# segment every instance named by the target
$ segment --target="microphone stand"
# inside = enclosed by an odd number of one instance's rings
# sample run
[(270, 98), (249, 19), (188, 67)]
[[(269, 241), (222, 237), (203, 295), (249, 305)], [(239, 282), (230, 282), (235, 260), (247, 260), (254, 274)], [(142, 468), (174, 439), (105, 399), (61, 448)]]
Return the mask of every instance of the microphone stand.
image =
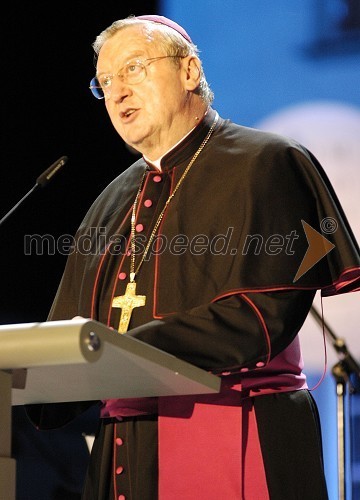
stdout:
[(0, 220), (0, 226), (10, 217), (12, 213), (16, 211), (16, 210), (34, 191), (40, 187), (43, 187), (47, 185), (55, 174), (63, 167), (68, 160), (68, 156), (62, 156), (47, 169), (37, 178), (34, 186), (10, 209)]
[(309, 310), (329, 338), (339, 358), (339, 362), (334, 365), (332, 369), (332, 374), (336, 383), (337, 407), (337, 421), (338, 467), (339, 495), (339, 500), (346, 500), (346, 437), (349, 436), (348, 442), (351, 443), (350, 434), (350, 430), (346, 434), (345, 429), (346, 416), (345, 415), (345, 404), (346, 386), (349, 385), (349, 394), (354, 394), (356, 390), (351, 380), (352, 373), (360, 380), (360, 366), (349, 352), (344, 339), (337, 337), (333, 331), (325, 321), (314, 306)]
[(11, 208), (1, 219), (0, 221), (0, 225), (1, 225), (10, 217), (12, 213), (16, 211), (16, 210), (31, 194), (33, 192), (38, 188), (38, 184), (35, 184), (16, 204), (16, 205)]

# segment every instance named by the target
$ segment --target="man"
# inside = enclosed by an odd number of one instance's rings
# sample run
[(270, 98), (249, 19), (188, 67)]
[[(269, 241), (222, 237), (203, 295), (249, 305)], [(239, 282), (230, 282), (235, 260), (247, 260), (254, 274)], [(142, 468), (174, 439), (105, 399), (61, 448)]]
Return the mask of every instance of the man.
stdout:
[[(96, 98), (102, 98), (114, 127), (125, 142), (143, 156), (114, 180), (96, 200), (78, 229), (76, 251), (69, 258), (49, 319), (68, 319), (78, 315), (95, 319), (125, 335), (130, 335), (221, 377), (221, 393), (212, 395), (110, 400), (101, 402), (101, 421), (93, 448), (83, 493), (83, 499), (191, 500), (195, 499), (320, 500), (327, 498), (322, 459), (320, 426), (316, 406), (307, 388), (297, 335), (308, 313), (317, 288), (324, 296), (359, 289), (360, 269), (359, 250), (343, 211), (323, 170), (309, 151), (289, 139), (243, 127), (222, 119), (212, 107), (213, 94), (206, 81), (196, 47), (183, 28), (163, 16), (139, 16), (115, 22), (95, 39), (94, 47), (97, 57), (96, 76), (89, 85)], [(72, 419), (91, 403), (28, 407), (29, 416), (41, 428), (57, 427)], [(319, 232), (324, 217), (334, 218), (339, 229), (325, 241)], [(93, 248), (85, 253), (79, 246), (83, 235), (92, 237)], [(308, 238), (318, 234), (316, 249), (309, 247)]]

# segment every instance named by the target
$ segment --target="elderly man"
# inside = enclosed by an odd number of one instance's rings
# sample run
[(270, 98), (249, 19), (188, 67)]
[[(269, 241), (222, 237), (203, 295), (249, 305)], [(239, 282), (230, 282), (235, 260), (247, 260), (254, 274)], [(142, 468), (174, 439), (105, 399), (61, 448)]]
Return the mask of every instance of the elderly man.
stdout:
[[(139, 16), (116, 21), (97, 37), (93, 45), (97, 58), (96, 75), (89, 86), (97, 99), (103, 99), (113, 126), (124, 141), (143, 155), (100, 194), (86, 215), (75, 237), (79, 244), (83, 235), (91, 235), (93, 248), (85, 253), (80, 247), (69, 257), (49, 320), (68, 319), (78, 315), (95, 319), (125, 335), (130, 335), (221, 377), (221, 393), (213, 395), (107, 400), (101, 402), (101, 421), (92, 452), (82, 498), (87, 499), (186, 500), (201, 499), (321, 500), (327, 498), (322, 459), (320, 426), (316, 406), (308, 389), (302, 367), (298, 333), (308, 313), (317, 288), (324, 296), (358, 289), (360, 272), (359, 249), (324, 171), (310, 152), (294, 141), (240, 126), (221, 118), (212, 107), (213, 95), (206, 81), (196, 45), (181, 26), (161, 16)], [(41, 428), (56, 427), (72, 419), (90, 403), (28, 407), (29, 416)], [(320, 222), (327, 216), (337, 221), (338, 230), (326, 240), (320, 233)], [(315, 234), (322, 243), (315, 248), (308, 246)]]

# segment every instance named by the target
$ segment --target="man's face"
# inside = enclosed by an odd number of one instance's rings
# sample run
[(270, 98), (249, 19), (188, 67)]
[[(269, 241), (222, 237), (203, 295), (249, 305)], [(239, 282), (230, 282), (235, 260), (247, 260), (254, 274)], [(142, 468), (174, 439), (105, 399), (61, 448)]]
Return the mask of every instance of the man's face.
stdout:
[[(113, 125), (125, 142), (151, 159), (155, 159), (176, 143), (186, 133), (184, 129), (184, 119), (187, 97), (185, 64), (187, 58), (180, 60), (180, 68), (172, 58), (163, 58), (149, 64), (145, 62), (147, 76), (141, 83), (129, 84), (122, 81), (118, 76), (114, 76), (111, 83), (111, 95), (106, 101), (106, 107)], [(117, 33), (110, 39), (105, 42), (100, 51), (97, 66), (97, 74), (105, 73), (116, 74), (130, 61), (137, 60), (145, 61), (151, 58), (166, 56), (164, 49), (160, 49), (154, 41), (145, 34), (141, 25), (124, 28)]]

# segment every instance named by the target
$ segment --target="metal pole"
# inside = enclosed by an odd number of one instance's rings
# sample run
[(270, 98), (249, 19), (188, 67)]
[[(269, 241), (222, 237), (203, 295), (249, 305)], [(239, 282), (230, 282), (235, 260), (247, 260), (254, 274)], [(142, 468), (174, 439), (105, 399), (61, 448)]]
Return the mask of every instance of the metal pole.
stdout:
[(338, 449), (338, 482), (339, 500), (345, 500), (346, 498), (345, 464), (345, 413), (344, 408), (345, 386), (342, 382), (338, 382), (336, 387), (337, 391), (337, 415), (338, 443), (337, 441)]

